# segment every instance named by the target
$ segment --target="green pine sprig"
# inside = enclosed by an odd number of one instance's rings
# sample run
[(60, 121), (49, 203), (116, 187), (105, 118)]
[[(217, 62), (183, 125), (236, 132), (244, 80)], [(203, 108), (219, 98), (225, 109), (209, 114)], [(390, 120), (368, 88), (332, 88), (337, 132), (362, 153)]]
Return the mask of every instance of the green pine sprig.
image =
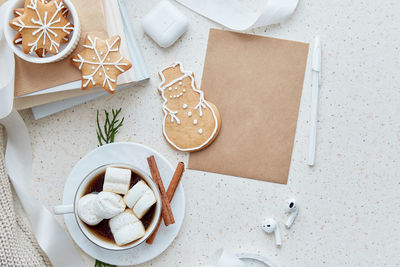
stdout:
[(123, 116), (121, 120), (117, 118), (123, 108), (118, 108), (120, 109), (112, 109), (111, 117), (109, 112), (105, 110), (104, 109), (105, 119), (103, 127), (100, 126), (99, 114), (99, 110), (97, 110), (97, 130), (96, 130), (98, 142), (98, 146), (101, 146), (105, 144), (113, 143), (116, 133), (118, 133), (119, 128), (123, 125), (124, 120)]
[(98, 260), (96, 260), (94, 267), (116, 267), (116, 265), (112, 265), (102, 262)]
[[(117, 118), (120, 113), (122, 109), (122, 108), (116, 110), (112, 109), (112, 117), (110, 121), (110, 113), (105, 110), (104, 109), (105, 116), (105, 120), (104, 125), (102, 128), (100, 125), (99, 114), (99, 110), (97, 110), (97, 130), (96, 130), (98, 142), (99, 142), (98, 146), (102, 146), (104, 144), (113, 143), (114, 141), (115, 135), (118, 131), (121, 126), (123, 125), (124, 117), (121, 120), (117, 119)], [(116, 267), (116, 265), (112, 265), (96, 260), (95, 263), (94, 267)]]

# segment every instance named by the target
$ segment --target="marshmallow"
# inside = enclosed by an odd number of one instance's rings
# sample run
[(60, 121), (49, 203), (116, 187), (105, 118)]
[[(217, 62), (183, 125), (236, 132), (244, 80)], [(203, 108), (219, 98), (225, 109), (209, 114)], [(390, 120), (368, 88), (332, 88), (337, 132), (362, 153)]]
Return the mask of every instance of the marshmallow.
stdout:
[(142, 180), (138, 182), (128, 191), (128, 193), (124, 196), (124, 200), (126, 204), (129, 208), (132, 208), (142, 196), (146, 191), (151, 191), (150, 187)]
[(109, 220), (109, 225), (115, 241), (119, 246), (127, 244), (136, 240), (144, 236), (145, 234), (145, 230), (143, 225), (141, 221), (133, 214), (131, 210), (126, 210), (126, 211), (116, 216)]
[(77, 212), (80, 219), (84, 222), (89, 225), (95, 225), (101, 222), (102, 218), (98, 216), (96, 211), (97, 207), (96, 204), (97, 198), (97, 194), (87, 194), (79, 199), (78, 203)]
[(104, 182), (103, 187), (103, 191), (113, 192), (116, 193), (121, 194), (125, 194), (128, 192), (130, 184), (131, 175), (131, 171), (128, 169), (118, 168), (112, 167), (108, 167), (106, 170)]
[(143, 217), (156, 201), (156, 199), (152, 190), (148, 191), (147, 190), (137, 202), (133, 208), (133, 211), (136, 216), (140, 219)]
[(96, 206), (96, 212), (98, 217), (106, 219), (109, 219), (121, 213), (125, 210), (126, 205), (121, 196), (115, 193), (102, 191), (97, 195)]

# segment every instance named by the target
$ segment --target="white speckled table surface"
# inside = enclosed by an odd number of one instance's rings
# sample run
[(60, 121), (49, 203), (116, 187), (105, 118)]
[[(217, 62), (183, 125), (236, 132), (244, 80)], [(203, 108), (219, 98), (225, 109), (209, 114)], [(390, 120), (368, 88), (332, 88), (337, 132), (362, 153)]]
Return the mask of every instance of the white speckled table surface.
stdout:
[[(323, 56), (316, 166), (310, 169), (306, 164), (310, 110), (311, 86), (309, 70), (306, 75), (300, 109), (288, 184), (282, 185), (195, 171), (186, 171), (183, 182), (187, 197), (186, 217), (179, 236), (165, 253), (143, 266), (198, 266), (207, 262), (209, 256), (222, 247), (235, 252), (261, 253), (280, 266), (400, 266), (400, 194), (400, 80), (398, 74), (400, 67), (399, 47), (400, 43), (400, 5), (397, 1), (351, 0), (333, 1), (301, 0), (296, 12), (290, 20), (279, 25), (259, 28), (248, 32), (268, 36), (310, 42), (316, 34), (321, 37)], [(38, 121), (34, 120), (30, 111), (22, 111), (32, 139), (34, 161), (32, 193), (49, 207), (60, 203), (65, 180), (75, 163), (97, 145), (95, 129), (96, 110), (122, 107), (126, 121), (116, 141), (131, 141), (151, 146), (170, 159), (174, 165), (179, 161), (187, 162), (188, 154), (174, 151), (164, 141), (161, 131), (162, 116), (161, 105), (162, 101), (156, 90), (159, 81), (157, 70), (177, 60), (193, 71), (200, 82), (207, 43), (209, 27), (221, 27), (179, 5), (174, 3), (190, 19), (190, 29), (175, 45), (167, 49), (161, 49), (144, 34), (138, 22), (159, 0), (129, 0), (128, 5), (132, 23), (151, 75), (150, 81), (112, 96), (108, 96)], [(273, 236), (267, 236), (257, 226), (266, 216), (284, 220), (283, 205), (286, 197), (295, 197), (301, 204), (299, 216), (291, 230), (282, 229), (283, 246), (279, 250), (274, 246)], [(93, 259), (81, 254), (88, 266), (93, 266)]]

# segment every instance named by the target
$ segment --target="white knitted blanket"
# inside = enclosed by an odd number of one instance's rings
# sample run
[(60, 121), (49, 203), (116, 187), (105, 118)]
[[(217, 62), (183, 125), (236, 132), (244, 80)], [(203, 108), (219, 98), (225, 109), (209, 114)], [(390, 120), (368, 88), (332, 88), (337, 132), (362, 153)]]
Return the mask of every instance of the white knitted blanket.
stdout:
[(51, 266), (50, 262), (39, 246), (30, 228), (29, 222), (17, 198), (15, 193), (11, 187), (9, 179), (7, 175), (4, 159), (5, 137), (5, 132), (2, 126), (0, 124), (0, 266), (15, 267), (21, 267), (38, 266), (42, 267)]

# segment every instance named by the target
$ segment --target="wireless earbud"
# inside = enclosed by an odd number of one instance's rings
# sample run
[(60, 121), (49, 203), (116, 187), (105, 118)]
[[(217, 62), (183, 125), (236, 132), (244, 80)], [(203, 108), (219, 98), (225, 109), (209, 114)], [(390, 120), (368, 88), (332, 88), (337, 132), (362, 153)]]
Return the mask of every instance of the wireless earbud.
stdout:
[(274, 233), (275, 237), (276, 246), (281, 246), (282, 243), (281, 238), (280, 230), (279, 226), (274, 219), (266, 219), (261, 225), (262, 229), (267, 233), (269, 234)]
[(288, 219), (287, 220), (285, 224), (286, 227), (289, 228), (293, 225), (294, 221), (298, 215), (299, 209), (298, 205), (296, 203), (295, 199), (290, 199), (287, 201), (286, 212), (290, 214)]

